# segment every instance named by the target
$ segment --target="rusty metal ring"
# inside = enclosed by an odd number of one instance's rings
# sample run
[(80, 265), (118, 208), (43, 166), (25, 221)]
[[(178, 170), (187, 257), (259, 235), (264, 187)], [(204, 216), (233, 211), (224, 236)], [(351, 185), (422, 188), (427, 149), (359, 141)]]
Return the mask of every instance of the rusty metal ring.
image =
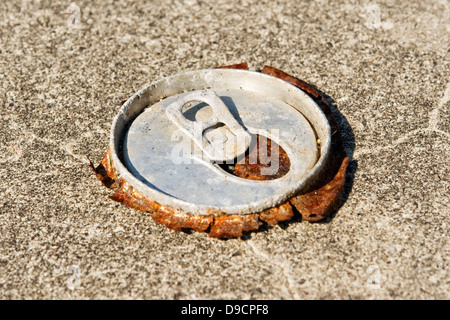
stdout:
[[(332, 157), (328, 158), (320, 173), (307, 189), (293, 196), (281, 205), (258, 212), (246, 214), (234, 214), (217, 216), (213, 214), (200, 215), (193, 215), (171, 207), (162, 205), (140, 193), (119, 175), (114, 167), (109, 149), (101, 162), (97, 167), (91, 166), (100, 181), (107, 187), (115, 191), (111, 198), (139, 210), (149, 212), (154, 220), (174, 230), (192, 229), (201, 232), (208, 232), (210, 237), (223, 238), (241, 237), (243, 233), (257, 230), (264, 224), (272, 226), (281, 221), (287, 221), (293, 219), (296, 214), (301, 216), (304, 221), (317, 221), (325, 218), (331, 214), (340, 204), (345, 182), (345, 174), (349, 160), (345, 155), (338, 126), (324, 97), (315, 89), (305, 82), (274, 68), (265, 66), (261, 72), (281, 79), (290, 83), (307, 93), (320, 107), (325, 114), (333, 132), (331, 144), (331, 151)], [(244, 63), (221, 68), (231, 68), (248, 70), (247, 64)]]

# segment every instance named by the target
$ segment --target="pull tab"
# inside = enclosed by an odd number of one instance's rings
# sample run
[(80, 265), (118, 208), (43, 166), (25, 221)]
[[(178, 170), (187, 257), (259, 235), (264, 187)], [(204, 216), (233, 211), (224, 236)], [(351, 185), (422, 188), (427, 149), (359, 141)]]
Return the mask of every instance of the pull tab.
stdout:
[[(189, 136), (202, 150), (210, 160), (223, 162), (232, 160), (243, 154), (249, 147), (251, 140), (250, 134), (238, 123), (220, 97), (212, 90), (200, 90), (191, 92), (169, 105), (166, 110), (166, 115), (181, 131)], [(182, 110), (183, 106), (192, 101), (204, 102), (210, 106), (213, 112), (212, 118), (205, 122), (194, 122), (189, 120), (183, 115)]]

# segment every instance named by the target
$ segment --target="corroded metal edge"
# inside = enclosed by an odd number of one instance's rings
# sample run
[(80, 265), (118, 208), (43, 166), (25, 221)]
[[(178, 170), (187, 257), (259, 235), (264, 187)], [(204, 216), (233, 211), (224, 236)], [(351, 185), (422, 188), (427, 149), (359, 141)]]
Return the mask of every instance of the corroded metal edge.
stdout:
[[(332, 114), (331, 109), (322, 94), (305, 82), (289, 75), (280, 70), (265, 65), (261, 72), (284, 80), (296, 86), (308, 94), (321, 108), (327, 117), (332, 129), (332, 136), (331, 157), (325, 167), (319, 179), (317, 179), (312, 187), (287, 201), (282, 205), (256, 213), (237, 215), (210, 215), (200, 216), (192, 215), (170, 207), (161, 205), (155, 201), (143, 196), (134, 188), (116, 173), (112, 163), (109, 148), (100, 164), (96, 168), (91, 161), (89, 165), (103, 185), (115, 191), (110, 199), (123, 203), (132, 208), (150, 213), (151, 217), (158, 223), (162, 224), (170, 229), (178, 231), (190, 229), (200, 232), (207, 232), (211, 238), (235, 238), (240, 237), (246, 232), (256, 231), (264, 224), (274, 227), (278, 222), (292, 220), (296, 214), (301, 216), (302, 220), (309, 221), (318, 221), (327, 217), (335, 211), (340, 205), (345, 183), (345, 175), (349, 160), (345, 155), (341, 137), (337, 123)], [(248, 70), (247, 62), (220, 68), (242, 69)]]

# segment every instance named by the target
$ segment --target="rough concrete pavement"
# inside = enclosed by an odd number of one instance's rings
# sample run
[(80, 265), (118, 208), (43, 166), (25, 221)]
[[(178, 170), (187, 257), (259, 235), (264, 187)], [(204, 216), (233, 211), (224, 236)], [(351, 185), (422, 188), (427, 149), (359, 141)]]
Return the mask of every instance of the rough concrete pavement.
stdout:
[[(249, 1), (80, 1), (23, 0), (2, 2), (0, 13), (0, 299), (421, 299), (450, 299), (449, 242), (449, 207), (450, 3), (446, 1)], [(321, 223), (296, 222), (283, 225), (239, 239), (225, 241), (208, 238), (206, 234), (174, 232), (154, 223), (149, 216), (109, 200), (107, 191), (88, 169), (86, 156), (98, 163), (106, 150), (111, 122), (122, 101), (147, 84), (164, 76), (183, 71), (237, 63), (247, 61), (253, 70), (269, 64), (311, 83), (328, 95), (340, 120), (347, 152), (351, 159), (345, 203), (332, 219)]]

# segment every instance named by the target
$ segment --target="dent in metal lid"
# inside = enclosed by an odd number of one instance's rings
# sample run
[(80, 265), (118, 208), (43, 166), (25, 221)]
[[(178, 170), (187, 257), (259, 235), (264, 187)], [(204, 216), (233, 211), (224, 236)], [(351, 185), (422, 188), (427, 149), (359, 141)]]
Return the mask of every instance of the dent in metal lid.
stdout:
[[(164, 78), (142, 89), (125, 103), (113, 122), (111, 142), (111, 155), (119, 174), (142, 194), (164, 205), (173, 207), (196, 215), (215, 214), (240, 214), (261, 211), (279, 204), (305, 187), (318, 172), (327, 157), (330, 144), (330, 129), (327, 119), (319, 107), (303, 91), (279, 79), (255, 72), (239, 70), (213, 69), (186, 72)], [(290, 160), (290, 170), (279, 179), (258, 181), (239, 178), (223, 170), (219, 164), (240, 160), (255, 141), (256, 134), (261, 138), (267, 137), (283, 148)], [(270, 165), (267, 170), (277, 171), (278, 150), (271, 150)]]

